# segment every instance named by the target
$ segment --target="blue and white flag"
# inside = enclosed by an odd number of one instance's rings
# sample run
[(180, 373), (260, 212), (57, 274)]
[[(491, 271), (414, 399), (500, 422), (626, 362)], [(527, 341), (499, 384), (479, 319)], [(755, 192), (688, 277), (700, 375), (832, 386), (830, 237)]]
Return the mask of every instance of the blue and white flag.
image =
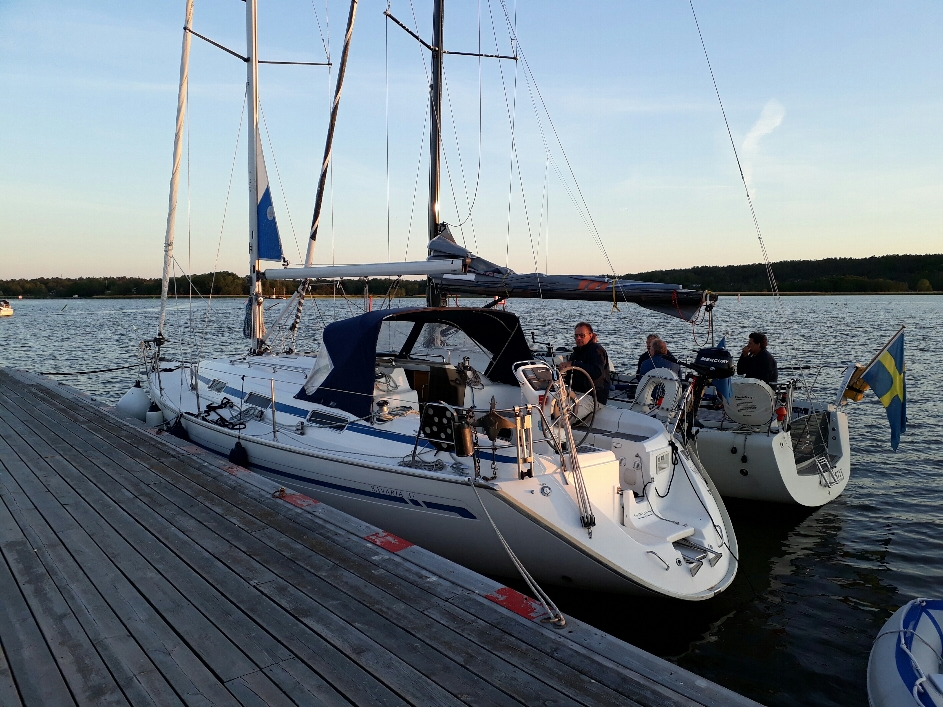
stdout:
[(901, 330), (888, 344), (861, 376), (876, 394), (885, 408), (891, 430), (891, 445), (894, 450), (898, 448), (901, 434), (906, 431), (906, 395), (903, 330)]
[(256, 158), (257, 180), (257, 192), (256, 196), (258, 227), (258, 258), (262, 260), (283, 261), (283, 252), (278, 228), (263, 154), (261, 138), (257, 132), (256, 140), (257, 152)]
[[(724, 401), (729, 402), (732, 397), (732, 386), (730, 378), (717, 379), (713, 381), (713, 384), (717, 393)], [(723, 337), (717, 345), (718, 348), (726, 349), (726, 337)]]

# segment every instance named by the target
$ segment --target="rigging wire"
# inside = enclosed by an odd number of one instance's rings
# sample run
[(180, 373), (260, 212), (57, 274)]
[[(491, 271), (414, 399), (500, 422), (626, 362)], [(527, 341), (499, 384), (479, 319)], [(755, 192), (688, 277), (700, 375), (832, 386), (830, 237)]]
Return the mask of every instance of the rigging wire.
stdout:
[(694, 8), (693, 0), (689, 0), (689, 3), (702, 48), (725, 124), (729, 139), (745, 191), (751, 215), (759, 242), (771, 288), (781, 309), (782, 304), (778, 287), (772, 268), (753, 204), (752, 198), (745, 177), (719, 91), (715, 76), (710, 62), (705, 43)]
[[(460, 146), (457, 126), (445, 69), (443, 64), (443, 85), (450, 116), (453, 135), (455, 139), (456, 151), (459, 164), (459, 170), (463, 185), (465, 204), (469, 206), (468, 188)], [(471, 228), (476, 250), (477, 250), (477, 237), (470, 206), (465, 217), (461, 218), (455, 190), (448, 162), (447, 152), (443, 149), (443, 159), (445, 163), (456, 211), (456, 215), (459, 219), (457, 226), (462, 234), (464, 246), (464, 224), (469, 222)], [(479, 170), (480, 168), (480, 154), (479, 156)]]
[[(315, 15), (321, 41), (324, 49), (327, 62), (330, 63), (331, 61), (329, 43), (329, 24), (328, 27), (328, 38), (325, 42), (325, 36), (321, 26), (320, 19), (314, 0), (312, 0), (311, 4)], [(326, 7), (327, 9), (327, 2)]]
[(279, 186), (295, 244), (297, 253), (300, 261), (302, 260), (301, 252), (294, 225), (290, 212), (287, 195), (284, 188), (277, 161), (274, 148), (260, 98), (259, 105), (259, 109), (269, 146), (269, 150), (279, 183)]
[[(481, 172), (481, 154), (482, 132), (481, 114), (482, 114), (480, 85), (481, 79), (479, 69), (479, 122), (478, 145), (478, 162), (474, 200), (469, 199), (468, 187), (460, 145), (457, 125), (446, 73), (443, 65), (443, 84), (449, 111), (459, 165), (460, 175), (462, 179), (465, 203), (468, 211), (463, 219), (459, 214), (459, 210), (453, 187), (453, 201), (455, 201), (456, 215), (460, 220), (456, 225), (462, 232), (464, 237), (463, 227), (465, 223), (470, 223), (475, 250), (478, 251), (477, 235), (473, 217), (474, 201), (476, 201)], [(443, 154), (448, 170), (447, 155), (443, 150)]]
[(537, 84), (532, 70), (516, 35), (516, 22), (512, 21), (504, 0), (499, 0), (510, 32), (516, 48), (516, 53), (524, 69), (525, 81), (529, 81), (542, 107), (564, 160), (569, 174), (579, 198), (578, 202), (563, 177), (551, 154), (551, 159), (555, 166), (555, 170), (566, 188), (586, 225), (615, 277), (616, 272), (591, 213), (576, 176), (562, 143), (561, 139)]
[[(471, 219), (473, 210), (477, 202), (480, 184), (482, 159), (483, 108), (481, 30), (481, 0), (477, 2), (478, 10), (477, 14), (478, 52), (478, 160), (474, 193), (465, 219), (458, 224), (460, 228), (467, 220)], [(476, 251), (478, 250), (477, 237), (476, 232), (472, 223), (472, 233)], [(452, 109), (451, 101), (449, 96), (449, 106), (454, 126), (454, 113)], [(462, 172), (464, 181), (464, 169), (462, 165)], [(468, 203), (466, 186), (466, 204)], [(456, 143), (458, 143), (457, 132), (456, 134)], [(461, 158), (459, 152), (460, 164)]]
[(418, 191), (418, 186), (423, 154), (423, 145), (425, 138), (426, 129), (428, 122), (429, 113), (424, 111), (424, 120), (420, 139), (419, 154), (414, 182), (414, 186), (405, 248), (404, 261), (408, 261), (409, 244), (413, 225)]
[[(187, 111), (185, 117), (185, 121), (187, 133), (187, 225), (188, 247), (188, 269), (192, 270), (192, 219), (191, 196), (191, 164), (190, 155), (191, 141), (189, 113), (189, 80), (186, 87), (187, 97)], [(188, 299), (188, 337), (191, 347), (191, 357), (194, 338), (192, 302), (193, 286), (191, 281), (190, 285)]]
[[(511, 139), (511, 160), (509, 178), (508, 228), (506, 242), (506, 267), (509, 267), (509, 256), (512, 198), (514, 168), (516, 166), (527, 230), (534, 263), (534, 272), (539, 271), (539, 261), (534, 245), (532, 224), (530, 219), (516, 139), (516, 110), (518, 83), (518, 63), (515, 64), (512, 99), (509, 103), (503, 68), (499, 61), (499, 71), (502, 81), (503, 94), (510, 127)], [(489, 0), (489, 12), (496, 53), (500, 52), (491, 4)], [(516, 32), (511, 31), (512, 50), (516, 54), (518, 47)], [(516, 29), (516, 4), (515, 2), (514, 17), (514, 25)], [(538, 288), (540, 283), (538, 278)]]
[(239, 123), (227, 190), (224, 206), (213, 271), (207, 304), (201, 341), (196, 360), (201, 360), (207, 333), (213, 294), (218, 267), (222, 241), (228, 212), (228, 207), (233, 180), (236, 161), (241, 140), (241, 132), (245, 117), (248, 94), (248, 84), (247, 82)]

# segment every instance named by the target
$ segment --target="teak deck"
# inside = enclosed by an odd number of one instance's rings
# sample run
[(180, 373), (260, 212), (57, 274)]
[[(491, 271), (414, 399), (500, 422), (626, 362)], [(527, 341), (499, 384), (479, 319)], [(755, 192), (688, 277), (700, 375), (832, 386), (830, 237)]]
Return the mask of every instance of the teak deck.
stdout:
[(523, 595), (298, 493), (278, 494), (278, 484), (176, 439), (139, 428), (66, 386), (17, 371), (0, 368), (0, 705), (55, 707), (69, 705), (575, 705), (744, 706), (757, 704), (571, 618), (562, 631), (540, 622), (540, 607)]

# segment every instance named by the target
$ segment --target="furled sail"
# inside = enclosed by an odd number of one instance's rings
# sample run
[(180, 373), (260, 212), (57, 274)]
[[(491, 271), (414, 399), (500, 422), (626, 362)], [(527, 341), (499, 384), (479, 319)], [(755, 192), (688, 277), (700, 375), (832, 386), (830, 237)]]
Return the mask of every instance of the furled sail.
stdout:
[(692, 320), (702, 305), (704, 293), (696, 290), (684, 289), (679, 285), (615, 279), (599, 276), (565, 275), (547, 275), (540, 273), (519, 274), (508, 268), (499, 266), (476, 255), (456, 244), (447, 227), (442, 225), (439, 235), (428, 243), (428, 260), (464, 258), (469, 264), (466, 274), (447, 274), (430, 278), (444, 296), (463, 296), (532, 298), (595, 301), (606, 301), (618, 304), (629, 302), (666, 315)]
[(259, 234), (258, 245), (258, 258), (262, 260), (283, 261), (283, 252), (273, 202), (265, 165), (261, 139), (257, 132), (256, 144), (257, 148), (257, 157), (256, 161), (257, 169), (257, 213)]

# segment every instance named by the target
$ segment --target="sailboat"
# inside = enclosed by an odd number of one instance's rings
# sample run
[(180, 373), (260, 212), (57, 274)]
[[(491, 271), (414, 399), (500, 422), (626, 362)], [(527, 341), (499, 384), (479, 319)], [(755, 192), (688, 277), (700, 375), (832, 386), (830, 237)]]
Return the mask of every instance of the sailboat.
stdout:
[[(305, 281), (282, 311), (300, 317), (306, 283), (313, 278), (420, 275), (438, 277), (468, 273), (469, 261), (459, 257), (410, 262), (325, 266), (313, 265), (314, 240), (357, 3), (352, 0), (305, 265), (264, 268), (263, 261), (281, 260), (281, 246), (258, 133), (257, 0), (246, 1), (249, 133), (249, 268), (251, 284), (244, 329), (251, 345), (244, 356), (190, 363), (163, 356), (165, 311), (186, 90), (192, 4), (189, 0), (184, 37), (161, 310), (157, 337), (144, 343), (148, 393), (170, 428), (190, 441), (477, 571), (507, 577), (525, 569), (538, 583), (702, 601), (729, 587), (738, 569), (736, 534), (718, 492), (690, 449), (656, 420), (631, 410), (601, 409), (608, 430), (588, 443), (587, 431), (573, 426), (584, 399), (552, 365), (535, 359), (516, 315), (497, 308), (442, 307), (432, 285), (427, 306), (372, 311), (327, 325), (317, 356), (271, 352), (264, 322), (261, 278)], [(439, 166), (444, 0), (434, 1), (432, 54), (429, 240), (447, 234), (438, 214)]]

